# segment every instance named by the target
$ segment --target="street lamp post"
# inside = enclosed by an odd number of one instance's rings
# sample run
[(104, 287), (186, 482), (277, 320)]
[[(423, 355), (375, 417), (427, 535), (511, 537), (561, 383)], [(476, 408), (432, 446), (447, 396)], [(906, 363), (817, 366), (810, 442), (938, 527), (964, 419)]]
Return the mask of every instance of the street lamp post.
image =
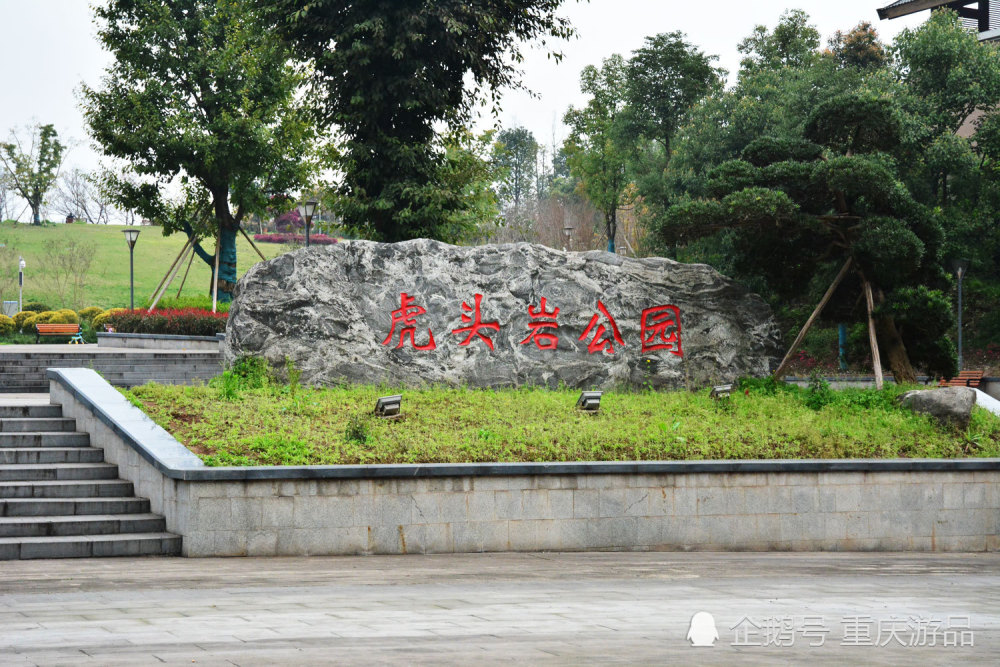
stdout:
[(958, 368), (960, 372), (963, 368), (963, 336), (962, 315), (963, 308), (962, 304), (963, 292), (962, 287), (963, 283), (963, 279), (967, 272), (969, 263), (967, 259), (957, 259), (952, 261), (952, 267), (957, 276), (958, 282), (958, 330), (957, 334), (958, 352)]
[(314, 200), (309, 200), (299, 205), (298, 210), (301, 216), (305, 221), (305, 233), (306, 247), (310, 247), (310, 227), (312, 218), (319, 203)]
[(567, 241), (567, 245), (571, 251), (572, 247), (572, 234), (574, 227), (568, 223), (564, 226), (563, 231)]
[(18, 280), (19, 286), (19, 290), (18, 309), (20, 313), (23, 309), (23, 273), (26, 266), (26, 262), (23, 258), (19, 256), (19, 273)]
[(134, 311), (134, 263), (133, 259), (135, 243), (140, 232), (139, 228), (129, 227), (123, 231), (129, 247), (130, 255), (130, 309)]

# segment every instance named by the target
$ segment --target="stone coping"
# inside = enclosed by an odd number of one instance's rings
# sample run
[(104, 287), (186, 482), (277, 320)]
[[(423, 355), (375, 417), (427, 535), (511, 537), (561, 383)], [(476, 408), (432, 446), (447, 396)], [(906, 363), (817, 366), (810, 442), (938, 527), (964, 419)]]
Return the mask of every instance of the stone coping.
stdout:
[(209, 467), (90, 368), (50, 368), (47, 372), (48, 379), (64, 388), (164, 475), (173, 479), (189, 481), (233, 481), (327, 479), (331, 480), (478, 476), (601, 475), (732, 473), (787, 473), (993, 471), (1000, 470), (1000, 458), (934, 459), (847, 459), (579, 462), (527, 463), (462, 463), (293, 466)]
[(199, 336), (179, 335), (157, 334), (97, 332), (97, 336), (99, 340), (102, 338), (114, 340), (115, 339), (149, 339), (166, 340), (218, 342), (217, 336)]
[[(821, 376), (824, 381), (831, 382), (842, 382), (846, 383), (855, 382), (875, 382), (875, 375), (869, 376)], [(787, 382), (808, 382), (812, 379), (807, 376), (789, 376), (784, 377)], [(938, 386), (936, 382), (930, 385), (928, 381), (934, 379), (927, 376), (917, 376), (917, 383), (926, 385), (933, 388)], [(1000, 377), (995, 377), (985, 376), (980, 380), (983, 382), (1000, 382)], [(885, 376), (885, 382), (890, 383), (895, 383), (891, 376)]]

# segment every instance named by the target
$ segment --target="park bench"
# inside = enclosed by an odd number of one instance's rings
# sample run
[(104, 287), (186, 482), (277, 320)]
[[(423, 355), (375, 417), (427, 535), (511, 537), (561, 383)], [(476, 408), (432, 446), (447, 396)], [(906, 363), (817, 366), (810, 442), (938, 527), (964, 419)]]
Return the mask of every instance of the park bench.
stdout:
[(979, 386), (984, 375), (984, 371), (962, 371), (956, 376), (949, 379), (942, 379), (939, 386), (965, 386), (975, 388)]
[(71, 336), (69, 343), (72, 344), (76, 343), (80, 344), (84, 343), (79, 324), (36, 324), (36, 345), (39, 341), (41, 336)]

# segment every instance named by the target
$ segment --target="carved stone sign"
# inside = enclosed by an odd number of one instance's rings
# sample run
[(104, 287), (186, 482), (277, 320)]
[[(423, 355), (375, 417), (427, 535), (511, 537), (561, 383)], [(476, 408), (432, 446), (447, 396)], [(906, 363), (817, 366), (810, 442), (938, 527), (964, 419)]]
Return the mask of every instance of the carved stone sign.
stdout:
[(301, 372), (303, 383), (326, 385), (350, 382), (415, 386), (437, 383), (486, 387), (541, 385), (578, 388), (649, 387), (698, 387), (768, 373), (779, 352), (779, 331), (765, 302), (707, 266), (682, 264), (663, 258), (630, 259), (599, 251), (574, 254), (527, 243), (460, 248), (425, 239), (395, 244), (356, 241), (296, 251), (256, 265), (239, 281), (227, 328), (226, 359), (231, 362), (240, 355), (263, 356), (279, 369), (290, 359)]

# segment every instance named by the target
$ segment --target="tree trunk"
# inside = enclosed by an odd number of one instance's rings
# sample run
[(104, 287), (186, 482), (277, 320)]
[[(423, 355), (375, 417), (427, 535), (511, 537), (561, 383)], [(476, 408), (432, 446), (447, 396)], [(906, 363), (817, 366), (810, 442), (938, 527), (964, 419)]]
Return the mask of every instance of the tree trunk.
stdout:
[(893, 374), (897, 384), (907, 383), (913, 385), (917, 382), (915, 373), (908, 356), (904, 343), (892, 317), (881, 317), (876, 320), (879, 336), (879, 341), (885, 355), (885, 359), (889, 368)]
[(32, 217), (32, 225), (41, 225), (40, 214), (40, 205), (35, 203), (29, 202), (29, 205), (31, 209)]
[(615, 240), (617, 229), (617, 207), (608, 214), (606, 214), (606, 230), (608, 238), (608, 252), (612, 253), (616, 252)]
[(232, 301), (234, 291), (237, 280), (237, 249), (236, 244), (237, 230), (229, 225), (222, 225), (220, 229), (220, 260), (218, 282), (218, 302), (227, 303)]

